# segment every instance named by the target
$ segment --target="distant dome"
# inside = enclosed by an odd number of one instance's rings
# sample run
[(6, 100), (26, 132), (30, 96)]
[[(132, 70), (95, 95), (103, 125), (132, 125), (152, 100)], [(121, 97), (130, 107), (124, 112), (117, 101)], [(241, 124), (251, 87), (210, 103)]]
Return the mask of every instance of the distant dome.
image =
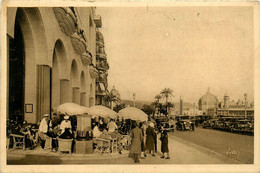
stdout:
[(215, 95), (211, 94), (209, 90), (208, 89), (207, 93), (202, 96), (199, 100), (199, 109), (202, 110), (206, 108), (213, 108), (217, 106), (218, 102), (217, 97)]
[(115, 95), (120, 98), (120, 95), (118, 89), (117, 91), (113, 85), (113, 89), (111, 89), (111, 94), (114, 95)]

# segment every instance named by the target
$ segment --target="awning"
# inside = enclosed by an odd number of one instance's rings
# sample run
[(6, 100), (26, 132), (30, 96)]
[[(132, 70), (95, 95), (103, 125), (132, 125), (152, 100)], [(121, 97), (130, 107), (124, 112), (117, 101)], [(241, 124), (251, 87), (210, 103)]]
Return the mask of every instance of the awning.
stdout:
[(101, 89), (101, 91), (105, 91), (105, 87), (103, 83), (99, 83), (99, 85)]

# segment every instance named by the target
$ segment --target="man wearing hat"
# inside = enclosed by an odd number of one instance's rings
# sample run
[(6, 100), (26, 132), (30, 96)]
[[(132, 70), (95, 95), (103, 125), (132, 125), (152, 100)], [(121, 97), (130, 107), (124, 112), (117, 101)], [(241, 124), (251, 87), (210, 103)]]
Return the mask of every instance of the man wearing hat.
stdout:
[(40, 123), (39, 130), (39, 135), (42, 141), (41, 143), (41, 147), (44, 149), (46, 138), (46, 134), (48, 130), (48, 124), (49, 114), (45, 114), (43, 118)]
[(69, 117), (70, 116), (66, 115), (65, 114), (64, 119), (61, 123), (60, 127), (61, 131), (61, 134), (64, 133), (66, 128), (70, 129), (71, 134), (72, 133), (71, 129), (72, 129), (71, 123), (69, 119)]

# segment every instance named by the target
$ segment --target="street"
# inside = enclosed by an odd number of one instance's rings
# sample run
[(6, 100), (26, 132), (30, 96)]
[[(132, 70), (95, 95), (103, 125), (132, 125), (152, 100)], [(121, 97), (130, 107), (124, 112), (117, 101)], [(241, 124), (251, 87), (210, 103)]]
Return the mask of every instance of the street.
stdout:
[[(230, 164), (253, 163), (253, 136), (249, 136), (229, 133), (208, 129), (196, 128), (196, 131), (177, 131), (169, 133), (169, 147), (171, 159), (168, 160), (160, 158), (162, 154), (160, 151), (161, 143), (158, 139), (158, 143), (156, 157), (152, 157), (149, 153), (145, 159), (140, 159), (141, 164)], [(48, 152), (40, 150), (38, 151), (30, 151), (14, 150), (8, 152), (7, 164), (12, 164), (132, 164), (134, 163), (132, 159), (128, 157), (128, 151), (123, 151), (122, 155), (117, 153), (113, 154), (103, 154), (95, 153), (90, 155), (64, 154)], [(239, 151), (239, 155), (236, 154), (235, 151)], [(226, 152), (230, 152), (227, 157)], [(228, 151), (230, 147), (231, 151)]]
[(193, 131), (179, 131), (177, 130), (169, 135), (173, 136), (178, 138), (176, 139), (182, 139), (188, 142), (185, 143), (189, 143), (197, 145), (220, 154), (237, 160), (243, 163), (250, 164), (252, 164), (254, 160), (254, 136), (252, 136), (222, 131), (218, 130), (208, 129), (203, 129), (202, 127), (198, 127)]

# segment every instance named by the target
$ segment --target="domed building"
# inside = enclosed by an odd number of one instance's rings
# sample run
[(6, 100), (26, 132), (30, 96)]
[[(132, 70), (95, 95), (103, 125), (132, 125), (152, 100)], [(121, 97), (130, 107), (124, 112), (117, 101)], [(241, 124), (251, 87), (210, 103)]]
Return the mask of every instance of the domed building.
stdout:
[(201, 110), (204, 112), (202, 113), (208, 115), (208, 110), (213, 108), (213, 109), (217, 107), (218, 103), (218, 100), (216, 96), (210, 93), (209, 88), (207, 92), (207, 93), (202, 96), (199, 100), (198, 104), (199, 106), (199, 110)]

